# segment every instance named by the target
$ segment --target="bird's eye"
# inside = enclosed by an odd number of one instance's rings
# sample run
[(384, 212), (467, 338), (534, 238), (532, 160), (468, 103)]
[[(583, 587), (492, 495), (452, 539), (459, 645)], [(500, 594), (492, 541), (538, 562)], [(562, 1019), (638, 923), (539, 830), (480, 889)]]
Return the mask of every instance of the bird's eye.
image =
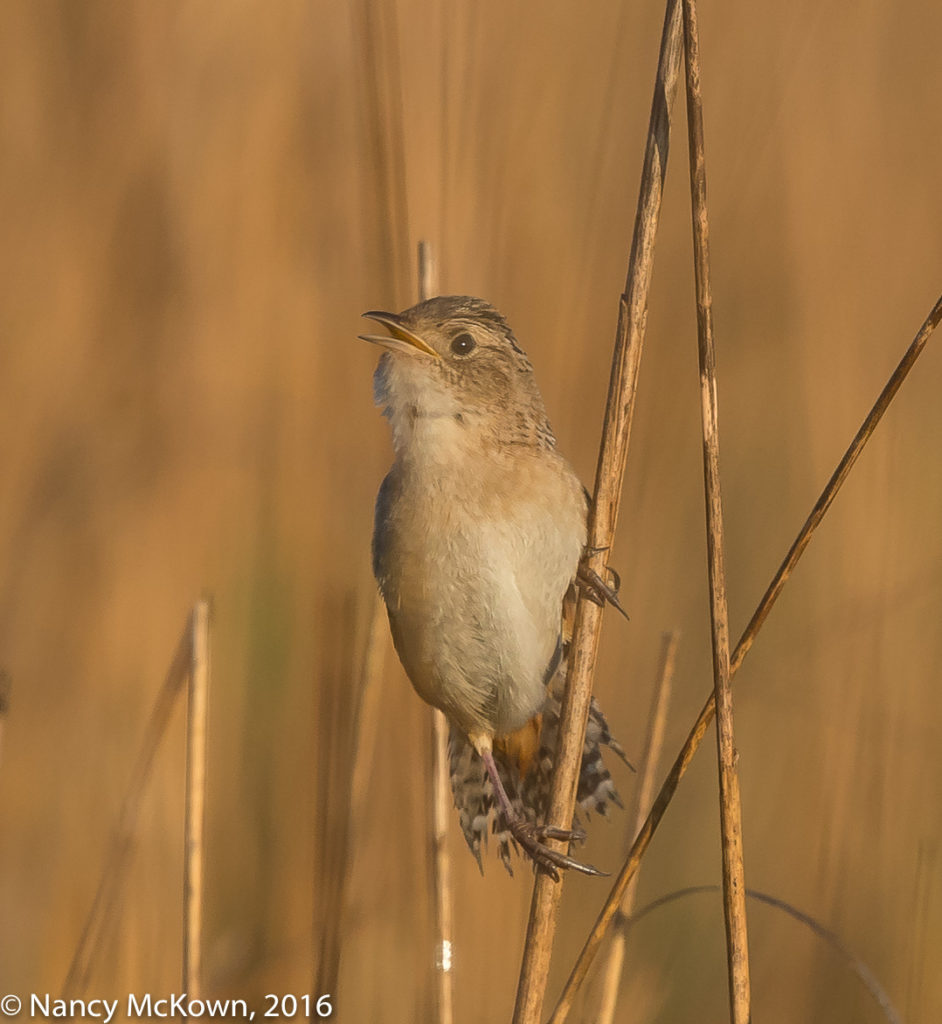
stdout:
[(451, 347), (452, 352), (458, 355), (466, 355), (473, 351), (476, 346), (476, 342), (470, 333), (465, 332), (458, 335), (452, 340)]

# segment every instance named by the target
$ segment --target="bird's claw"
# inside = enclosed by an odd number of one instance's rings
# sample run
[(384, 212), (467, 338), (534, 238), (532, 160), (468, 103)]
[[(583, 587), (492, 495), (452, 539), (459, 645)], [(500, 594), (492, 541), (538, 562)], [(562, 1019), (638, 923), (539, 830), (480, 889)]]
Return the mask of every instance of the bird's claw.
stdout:
[(612, 575), (612, 583), (608, 583), (600, 576), (598, 572), (585, 563), (580, 563), (577, 574), (577, 582), (587, 599), (600, 606), (608, 602), (627, 620), (629, 617), (620, 602), (618, 595), (620, 587), (620, 577), (616, 570), (606, 566), (606, 570)]
[(585, 840), (585, 833), (579, 830), (570, 830), (548, 825), (537, 825), (527, 822), (519, 822), (511, 826), (511, 834), (518, 845), (524, 850), (534, 863), (558, 882), (560, 878), (558, 868), (573, 870), (592, 876), (603, 876), (607, 874), (592, 866), (579, 861), (544, 845), (544, 840), (551, 839), (567, 842)]

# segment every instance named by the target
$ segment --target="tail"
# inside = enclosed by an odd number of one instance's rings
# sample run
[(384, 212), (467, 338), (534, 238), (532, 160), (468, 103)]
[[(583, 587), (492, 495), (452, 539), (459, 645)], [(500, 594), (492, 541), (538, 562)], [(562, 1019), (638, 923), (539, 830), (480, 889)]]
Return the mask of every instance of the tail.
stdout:
[[(524, 819), (537, 824), (545, 824), (548, 807), (558, 735), (564, 674), (559, 671), (550, 684), (541, 714), (523, 729), (539, 735), (534, 757), (521, 753), (520, 743), (495, 741), (494, 754), (505, 787), (516, 812)], [(491, 786), (480, 758), (463, 733), (452, 727), (449, 740), (451, 784), (463, 834), (483, 871), (482, 848), (486, 846), (489, 832), (493, 832), (498, 844), (498, 853), (508, 871), (512, 874), (510, 851), (513, 843), (506, 824), (496, 808)], [(592, 698), (577, 788), (577, 806), (587, 817), (594, 812), (605, 816), (611, 804), (623, 806), (603, 757), (603, 747), (608, 747), (627, 764), (624, 752), (612, 736), (599, 704)], [(573, 827), (580, 827), (578, 811)], [(564, 827), (568, 823), (554, 822)]]

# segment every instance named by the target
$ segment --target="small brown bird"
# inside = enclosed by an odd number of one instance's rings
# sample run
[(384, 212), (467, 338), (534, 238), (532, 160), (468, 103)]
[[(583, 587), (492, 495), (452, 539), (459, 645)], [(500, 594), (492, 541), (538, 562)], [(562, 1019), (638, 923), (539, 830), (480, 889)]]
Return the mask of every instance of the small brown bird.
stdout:
[[(401, 313), (364, 313), (390, 333), (359, 336), (385, 348), (374, 377), (375, 400), (391, 423), (395, 461), (377, 496), (372, 566), (387, 608), (395, 648), (419, 697), (443, 711), (449, 720), (452, 786), (465, 838), (479, 861), (489, 822), (498, 835), (500, 854), (508, 869), (511, 840), (523, 848), (535, 863), (557, 878), (557, 868), (572, 868), (595, 875), (597, 870), (545, 846), (543, 839), (581, 840), (585, 833), (545, 824), (565, 668), (564, 604), (571, 610), (586, 537), (587, 494), (572, 469), (558, 452), (529, 360), (498, 310), (478, 298), (456, 296), (432, 298)], [(599, 750), (604, 743), (623, 756), (593, 700), (577, 795), (582, 810), (605, 812), (608, 800), (621, 804)], [(618, 600), (597, 577), (587, 582), (596, 595)]]

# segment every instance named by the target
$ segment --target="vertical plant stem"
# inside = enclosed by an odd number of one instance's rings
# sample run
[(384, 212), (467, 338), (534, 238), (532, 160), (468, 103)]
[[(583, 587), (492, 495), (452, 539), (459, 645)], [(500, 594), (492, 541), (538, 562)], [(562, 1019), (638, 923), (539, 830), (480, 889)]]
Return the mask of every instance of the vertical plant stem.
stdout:
[[(818, 499), (756, 608), (731, 657), (730, 676), (734, 677), (752, 646), (758, 633), (848, 474), (942, 318), (942, 297), (940, 297), (922, 325), (865, 419)], [(566, 982), (560, 1001), (570, 1000), (584, 980), (598, 950), (616, 915), (620, 902), (711, 722), (715, 712), (715, 695), (711, 693), (694, 723), (663, 784)], [(565, 1019), (565, 1015), (554, 1018), (554, 1024)]]
[(0, 670), (0, 764), (2, 764), (3, 744), (5, 723), (9, 712), (10, 698), (12, 683), (9, 675), (5, 670)]
[(191, 999), (200, 999), (202, 991), (201, 960), (202, 944), (204, 859), (204, 835), (206, 792), (208, 693), (210, 674), (210, 608), (208, 600), (200, 600), (191, 615), (191, 659), (186, 716), (186, 777), (184, 871), (183, 989)]
[[(664, 634), (653, 698), (651, 705), (639, 784), (635, 795), (632, 835), (636, 835), (644, 820), (644, 816), (653, 794), (656, 773), (661, 754), (672, 687), (679, 633), (675, 630)], [(613, 1024), (623, 970), (627, 936), (627, 921), (633, 910), (637, 887), (637, 874), (624, 894), (620, 909), (620, 924), (613, 939), (605, 970), (602, 997), (597, 1024)], [(553, 1015), (561, 1010), (558, 1006)]]
[(156, 755), (167, 729), (173, 708), (187, 678), (191, 659), (191, 633), (188, 627), (180, 638), (161, 688), (154, 702), (108, 854), (106, 858), (95, 895), (63, 985), (63, 998), (79, 997), (86, 989), (94, 964), (101, 949), (102, 938), (118, 904), (118, 898), (126, 876), (140, 808)]
[(424, 301), (438, 294), (438, 268), (431, 245), (427, 240), (420, 240), (418, 246), (419, 301)]
[(730, 668), (730, 646), (726, 589), (723, 516), (719, 467), (718, 411), (709, 250), (709, 228), (706, 197), (706, 175), (698, 30), (695, 0), (683, 0), (689, 154), (696, 291), (708, 560), (715, 702), (716, 706), (724, 901), (731, 1016), (732, 1024), (748, 1024), (751, 1015), (741, 801), (735, 743)]
[[(605, 555), (613, 540), (626, 459), (646, 321), (648, 292), (653, 268), (654, 247), (669, 148), (671, 108), (679, 71), (681, 37), (679, 0), (668, 0), (660, 53), (625, 293), (621, 296), (612, 370), (592, 507), (589, 519), (588, 546), (590, 567), (605, 574)], [(581, 596), (577, 606), (567, 685), (561, 711), (560, 735), (547, 821), (564, 825), (572, 820), (578, 774), (591, 695), (591, 681), (598, 649), (602, 609)], [(535, 881), (513, 1019), (515, 1024), (534, 1024), (541, 1018), (562, 885), (539, 871)]]
[[(451, 798), (448, 747), (449, 728), (444, 713), (432, 707), (430, 726), (430, 767), (427, 799), (431, 837), (430, 866), (437, 950), (435, 959), (438, 1024), (453, 1024), (453, 932), (454, 926), (452, 864), (447, 840)], [(423, 301), (437, 294), (437, 268), (430, 243), (424, 240), (419, 242), (418, 257), (419, 299)]]
[(926, 968), (935, 959), (931, 953), (930, 908), (935, 905), (933, 890), (942, 878), (942, 864), (938, 842), (923, 836), (919, 841), (913, 889), (911, 939), (907, 959), (910, 966), (907, 974), (904, 1003), (907, 1021), (928, 1020), (929, 1014), (923, 998), (925, 984)]
[(385, 666), (388, 630), (386, 609), (381, 596), (374, 592), (363, 660), (361, 666), (354, 714), (352, 751), (353, 767), (352, 771), (349, 832), (353, 834), (355, 822), (361, 821), (368, 805), (370, 782), (374, 763), (379, 721), (381, 686)]
[(364, 122), (369, 165), (372, 171), (367, 198), (370, 229), (378, 233), (376, 272), (397, 301), (406, 293), (412, 267), (407, 264), (409, 224), (404, 122), (398, 24), (394, 5), (377, 4), (369, 0), (360, 0), (353, 9), (353, 24), (360, 50), (362, 97), (365, 108)]
[[(340, 601), (329, 595), (320, 613), (322, 620), (333, 624), (333, 642), (325, 644), (319, 669), (318, 700), (315, 707), (314, 776), (320, 783), (314, 811), (315, 821), (313, 928), (314, 944), (312, 997), (338, 992), (343, 949), (351, 916), (350, 879), (356, 848), (353, 837), (365, 803), (369, 807), (369, 769), (377, 727), (379, 690), (384, 652), (378, 638), (385, 634), (384, 609), (376, 606), (369, 624), (369, 634), (364, 645), (350, 643), (350, 637), (358, 636), (356, 596), (352, 590), (344, 593)], [(359, 663), (352, 651), (363, 652)]]
[[(349, 884), (359, 846), (359, 829), (371, 814), (371, 784), (376, 770), (377, 738), (380, 730), (381, 702), (389, 638), (386, 608), (378, 590), (373, 590), (365, 636), (360, 663), (350, 672), (356, 683), (348, 689), (341, 684), (339, 701), (336, 675), (328, 670), (321, 688), (323, 702), (317, 713), (315, 776), (324, 781), (315, 816), (315, 857), (311, 994), (314, 1001), (324, 994), (337, 994), (344, 938), (353, 930), (355, 890)], [(350, 763), (349, 799), (342, 803), (343, 784), (330, 785), (329, 779), (340, 778), (343, 764)], [(345, 720), (349, 714), (349, 747), (345, 742)], [(337, 708), (350, 694), (348, 707)], [(341, 800), (336, 799), (331, 789), (340, 790)], [(335, 825), (335, 817), (343, 816), (341, 825)], [(359, 635), (352, 625), (348, 635)]]
[(431, 817), (431, 866), (437, 951), (435, 960), (438, 1024), (454, 1024), (453, 969), (453, 944), (454, 922), (452, 868), (448, 839), (448, 826), (451, 797), (448, 758), (448, 725), (444, 715), (437, 709), (432, 709), (430, 725), (432, 764), (429, 787), (429, 797)]

